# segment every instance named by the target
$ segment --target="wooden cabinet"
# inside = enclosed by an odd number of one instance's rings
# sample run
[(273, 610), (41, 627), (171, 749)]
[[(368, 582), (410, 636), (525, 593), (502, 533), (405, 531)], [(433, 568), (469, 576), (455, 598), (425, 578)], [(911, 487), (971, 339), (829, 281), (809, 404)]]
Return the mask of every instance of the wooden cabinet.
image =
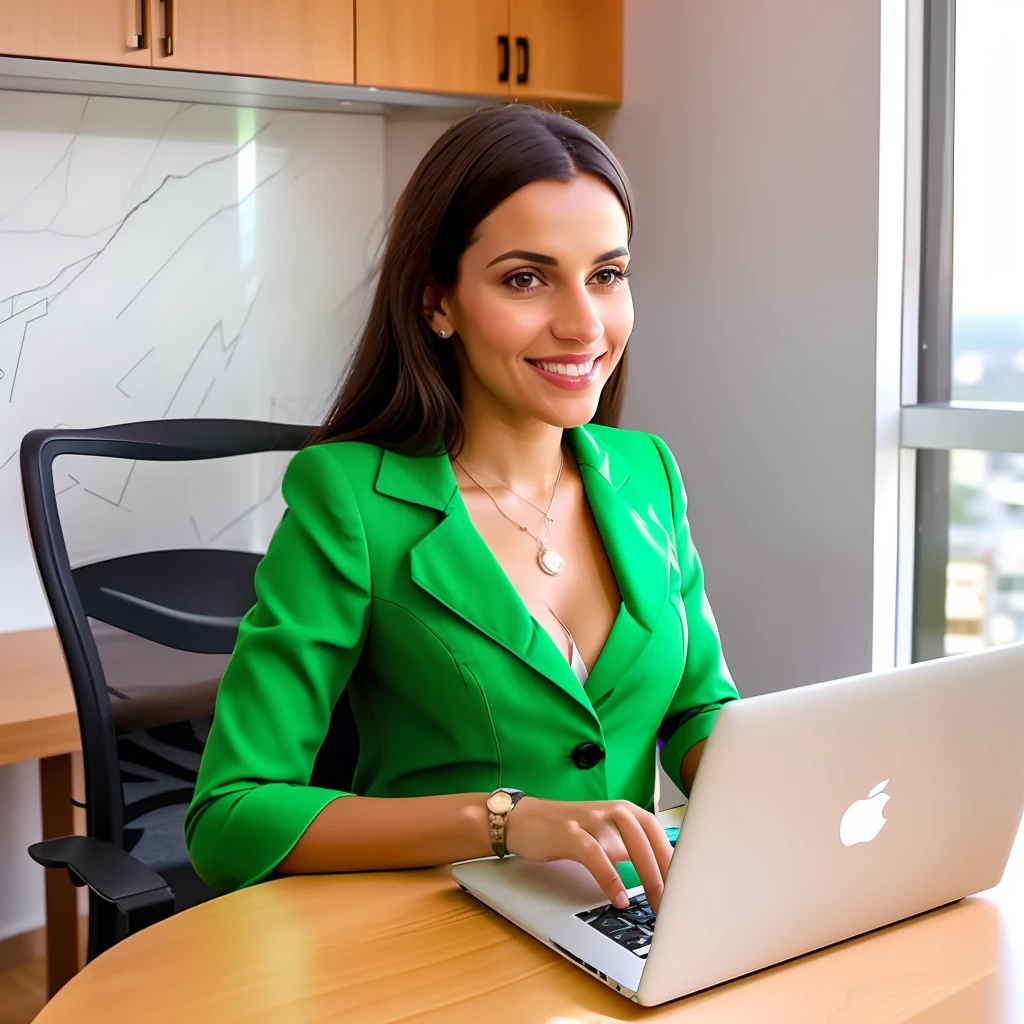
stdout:
[(356, 84), (419, 91), (611, 103), (620, 102), (622, 73), (622, 0), (356, 0)]
[(152, 14), (154, 67), (347, 84), (353, 83), (354, 31), (354, 0), (148, 0)]
[(87, 62), (150, 65), (150, 50), (146, 45), (143, 4), (148, 4), (150, 0), (0, 0), (0, 55), (38, 57)]
[(509, 0), (509, 35), (513, 45), (510, 95), (522, 98), (538, 98), (617, 103), (621, 101), (622, 79), (622, 0)]
[(356, 84), (405, 90), (478, 95), (508, 95), (506, 55), (511, 60), (508, 37), (508, 0), (356, 0)]
[(426, 93), (609, 104), (621, 101), (623, 0), (0, 0), (0, 54), (95, 63), (130, 64), (168, 69), (373, 87)]

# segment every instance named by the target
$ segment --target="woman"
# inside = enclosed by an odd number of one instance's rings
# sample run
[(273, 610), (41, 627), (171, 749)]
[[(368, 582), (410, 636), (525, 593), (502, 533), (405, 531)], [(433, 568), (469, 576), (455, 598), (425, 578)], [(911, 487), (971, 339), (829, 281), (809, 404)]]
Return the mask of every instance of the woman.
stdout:
[[(738, 695), (729, 676), (687, 523), (684, 491), (673, 455), (658, 437), (615, 429), (633, 315), (628, 279), (633, 202), (624, 172), (599, 138), (569, 119), (520, 105), (477, 112), (451, 127), (426, 155), (397, 204), (370, 317), (338, 399), (324, 425), (289, 465), (282, 487), (288, 508), (256, 573), (257, 603), (244, 619), (223, 681), (185, 832), (198, 874), (219, 890), (249, 885), (272, 875), (428, 866), (507, 852), (538, 862), (567, 857), (584, 864), (616, 905), (627, 902), (616, 864), (631, 860), (656, 911), (672, 850), (652, 812), (658, 737), (666, 770), (688, 791), (718, 708)], [(313, 764), (342, 691), (349, 696), (360, 740), (353, 794), (309, 785)]]

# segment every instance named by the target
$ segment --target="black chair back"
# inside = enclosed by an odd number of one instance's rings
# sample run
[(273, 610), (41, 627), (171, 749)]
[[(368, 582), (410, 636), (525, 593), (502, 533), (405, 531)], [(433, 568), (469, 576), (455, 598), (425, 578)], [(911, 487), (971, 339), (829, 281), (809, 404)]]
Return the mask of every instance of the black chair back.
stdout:
[[(62, 454), (144, 461), (185, 462), (260, 453), (297, 451), (314, 427), (247, 420), (197, 419), (140, 422), (82, 430), (36, 430), (27, 434), (20, 449), (24, 500), (32, 548), (68, 666), (77, 706), (84, 761), (87, 833), (128, 851), (167, 880), (179, 911), (214, 895), (191, 870), (182, 827), (211, 720), (219, 678), (235, 644), (239, 622), (255, 602), (254, 572), (262, 556), (251, 552), (208, 548), (143, 551), (71, 567), (55, 489), (52, 463)], [(340, 702), (317, 760), (311, 784), (350, 790), (358, 752), (357, 736), (347, 698)], [(90, 956), (119, 939), (117, 914), (94, 894), (90, 906)]]

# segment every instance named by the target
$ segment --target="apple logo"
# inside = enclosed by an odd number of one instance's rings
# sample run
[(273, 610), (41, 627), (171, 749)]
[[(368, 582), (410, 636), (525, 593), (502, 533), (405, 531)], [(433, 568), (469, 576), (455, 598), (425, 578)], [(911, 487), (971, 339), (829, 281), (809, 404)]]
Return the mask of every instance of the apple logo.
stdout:
[(870, 842), (877, 836), (888, 820), (882, 815), (882, 809), (891, 796), (882, 792), (890, 780), (886, 779), (874, 787), (866, 798), (855, 801), (844, 813), (839, 826), (840, 839), (847, 847), (860, 843)]

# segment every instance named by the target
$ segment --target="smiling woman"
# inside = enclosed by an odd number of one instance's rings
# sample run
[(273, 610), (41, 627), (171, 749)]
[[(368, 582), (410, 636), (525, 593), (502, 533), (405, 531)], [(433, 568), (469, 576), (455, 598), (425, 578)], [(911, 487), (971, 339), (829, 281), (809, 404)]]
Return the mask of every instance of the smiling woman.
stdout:
[[(616, 193), (600, 177), (584, 172), (567, 181), (539, 180), (524, 186), (499, 204), (483, 222), (461, 258), (457, 284), (450, 289), (427, 288), (427, 306), (435, 329), (451, 328), (463, 342), (455, 350), (463, 389), (461, 411), (464, 420), (481, 415), (532, 419), (567, 427), (590, 421), (596, 412), (603, 384), (618, 367), (633, 325), (633, 305), (626, 282), (629, 258), (627, 214)], [(511, 239), (528, 240), (531, 248), (503, 249)], [(537, 385), (537, 376), (576, 399)]]
[[(435, 451), (440, 440), (447, 451), (457, 455), (464, 441), (463, 375), (466, 316), (490, 312), (489, 300), (500, 317), (493, 330), (506, 339), (506, 316), (514, 307), (506, 300), (536, 298), (539, 292), (556, 288), (558, 303), (592, 277), (591, 293), (620, 291), (616, 306), (630, 315), (614, 361), (606, 359), (591, 396), (590, 416), (575, 421), (617, 425), (625, 386), (624, 347), (632, 325), (632, 305), (626, 284), (634, 199), (624, 170), (600, 139), (574, 120), (523, 106), (484, 110), (460, 121), (440, 137), (418, 167), (395, 207), (368, 323), (333, 408), (309, 443), (368, 438), (417, 455)], [(462, 303), (463, 313), (452, 320), (441, 307), (441, 301)], [(538, 320), (535, 301), (518, 321)], [(446, 344), (436, 344), (441, 330)]]
[[(570, 119), (520, 105), (478, 112), (448, 129), (422, 161), (396, 207), (366, 328), (327, 421), (291, 463), (282, 486), (288, 509), (256, 574), (257, 603), (244, 619), (225, 675), (185, 832), (198, 873), (217, 888), (236, 888), (276, 874), (425, 866), (509, 852), (533, 861), (576, 859), (620, 906), (626, 895), (616, 865), (631, 860), (656, 911), (673, 848), (652, 812), (658, 739), (665, 768), (687, 791), (719, 707), (738, 696), (726, 666), (686, 517), (686, 498), (674, 457), (659, 437), (616, 429), (634, 310), (629, 285), (632, 197), (623, 169), (597, 136)], [(343, 692), (351, 703), (360, 748), (354, 779), (329, 789), (311, 784), (312, 770)]]

